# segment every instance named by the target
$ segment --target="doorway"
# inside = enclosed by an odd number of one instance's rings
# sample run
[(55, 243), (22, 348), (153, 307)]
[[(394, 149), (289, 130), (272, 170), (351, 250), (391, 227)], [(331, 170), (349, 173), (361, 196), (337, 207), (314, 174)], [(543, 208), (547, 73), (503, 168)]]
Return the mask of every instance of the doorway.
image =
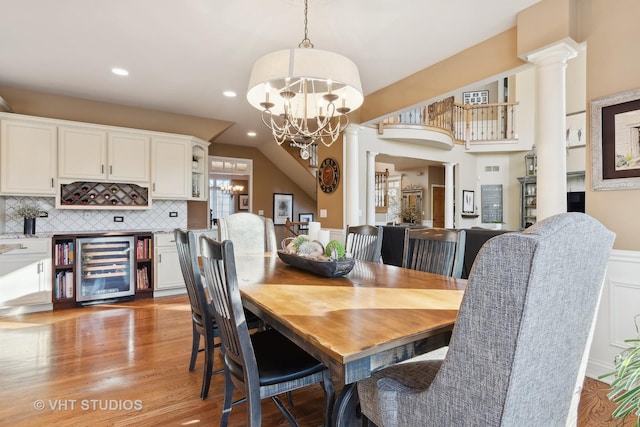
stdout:
[(209, 207), (211, 228), (217, 227), (217, 218), (225, 217), (231, 214), (244, 211), (252, 212), (252, 175), (253, 163), (252, 159), (214, 156), (209, 156), (209, 190), (210, 188)]
[(443, 228), (445, 221), (445, 186), (433, 184), (432, 187), (432, 218), (433, 222), (432, 226), (435, 228)]

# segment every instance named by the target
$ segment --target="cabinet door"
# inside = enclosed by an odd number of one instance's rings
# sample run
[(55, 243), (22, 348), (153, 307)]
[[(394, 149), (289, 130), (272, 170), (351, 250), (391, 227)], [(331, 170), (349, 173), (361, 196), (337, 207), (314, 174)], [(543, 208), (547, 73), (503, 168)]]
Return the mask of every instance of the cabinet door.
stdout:
[(156, 247), (155, 258), (155, 289), (160, 290), (180, 288), (185, 288), (185, 285), (181, 270), (177, 248), (174, 246), (162, 246)]
[(58, 154), (58, 169), (60, 178), (94, 180), (105, 180), (107, 176), (107, 131), (99, 129), (70, 126), (60, 126), (58, 129), (59, 145)]
[(50, 196), (56, 194), (55, 179), (57, 174), (56, 169), (57, 148), (56, 125), (26, 121), (2, 120), (0, 127), (0, 191), (4, 194), (24, 194)]
[(190, 197), (191, 193), (190, 183), (191, 147), (190, 143), (186, 140), (166, 138), (154, 138), (152, 145), (152, 165), (153, 170), (152, 181), (152, 197), (160, 199), (186, 199)]
[(130, 133), (108, 132), (108, 176), (110, 181), (125, 182), (136, 182), (148, 184), (150, 181), (150, 140), (149, 136)]
[(38, 239), (31, 242), (26, 242), (16, 239), (11, 241), (2, 241), (3, 244), (12, 244), (17, 243), (22, 245), (23, 249), (16, 249), (0, 255), (0, 309), (3, 309), (51, 303), (52, 299), (51, 290), (51, 268), (50, 239)]

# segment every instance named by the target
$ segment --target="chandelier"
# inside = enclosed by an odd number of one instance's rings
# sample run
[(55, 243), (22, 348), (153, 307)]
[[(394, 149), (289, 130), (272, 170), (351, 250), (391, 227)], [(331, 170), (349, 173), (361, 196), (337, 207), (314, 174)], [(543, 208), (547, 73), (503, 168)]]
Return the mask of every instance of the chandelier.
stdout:
[(244, 190), (244, 186), (240, 185), (221, 185), (218, 187), (224, 194), (228, 194), (233, 195), (233, 194)]
[(247, 99), (252, 106), (262, 111), (262, 121), (270, 129), (275, 140), (279, 144), (288, 141), (300, 148), (302, 157), (308, 156), (309, 147), (320, 142), (330, 147), (349, 123), (348, 113), (360, 107), (363, 101), (363, 97), (358, 69), (351, 60), (339, 54), (315, 49), (308, 37), (307, 20), (307, 0), (304, 1), (304, 37), (297, 48), (282, 50), (265, 55), (254, 63), (250, 79)]

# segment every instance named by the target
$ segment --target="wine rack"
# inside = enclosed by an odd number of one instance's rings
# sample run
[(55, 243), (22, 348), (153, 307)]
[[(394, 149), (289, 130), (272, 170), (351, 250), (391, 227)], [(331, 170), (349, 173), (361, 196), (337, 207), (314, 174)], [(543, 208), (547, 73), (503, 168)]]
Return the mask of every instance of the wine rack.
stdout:
[(149, 189), (135, 184), (90, 182), (74, 182), (67, 184), (61, 184), (60, 189), (60, 201), (62, 206), (96, 206), (129, 207), (134, 206), (141, 207), (145, 207), (149, 206)]

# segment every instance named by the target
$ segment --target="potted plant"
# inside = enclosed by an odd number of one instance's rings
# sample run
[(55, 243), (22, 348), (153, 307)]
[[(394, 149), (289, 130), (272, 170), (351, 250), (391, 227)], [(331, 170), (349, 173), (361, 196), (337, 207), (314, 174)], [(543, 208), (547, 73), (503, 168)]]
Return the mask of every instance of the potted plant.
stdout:
[(412, 224), (414, 224), (418, 218), (418, 213), (415, 205), (408, 205), (410, 206), (405, 206), (401, 211), (401, 215), (403, 222), (408, 222)]
[[(640, 338), (624, 340), (632, 346), (616, 356), (614, 364), (615, 370), (599, 377), (599, 379), (613, 376), (614, 380), (610, 383), (611, 389), (607, 395), (611, 401), (618, 404), (617, 408), (612, 412), (612, 417), (624, 419), (633, 413), (636, 417), (635, 427), (640, 427)], [(635, 316), (637, 328), (637, 321), (640, 317), (640, 315)]]
[(35, 226), (36, 218), (40, 216), (41, 209), (37, 204), (29, 203), (22, 203), (16, 207), (14, 213), (16, 217), (20, 217), (24, 218), (24, 234), (35, 234)]

